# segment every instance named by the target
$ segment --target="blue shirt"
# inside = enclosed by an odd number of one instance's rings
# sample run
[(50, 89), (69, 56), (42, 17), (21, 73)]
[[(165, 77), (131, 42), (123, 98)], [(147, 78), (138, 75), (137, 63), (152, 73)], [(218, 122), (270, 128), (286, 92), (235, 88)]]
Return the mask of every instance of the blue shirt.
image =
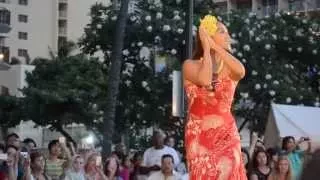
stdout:
[(291, 151), (288, 155), (288, 158), (290, 162), (291, 167), (293, 174), (293, 175), (296, 180), (299, 179), (303, 168), (303, 160), (304, 152), (300, 150), (296, 150), (292, 152)]

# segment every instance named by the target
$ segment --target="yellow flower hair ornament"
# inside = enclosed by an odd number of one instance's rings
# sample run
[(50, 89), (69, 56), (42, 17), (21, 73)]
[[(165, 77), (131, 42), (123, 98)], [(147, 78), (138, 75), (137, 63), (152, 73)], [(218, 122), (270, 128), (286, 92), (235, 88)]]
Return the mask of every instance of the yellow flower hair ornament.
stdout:
[(200, 27), (203, 27), (207, 31), (209, 36), (213, 36), (216, 32), (218, 28), (217, 26), (218, 22), (215, 16), (210, 15), (206, 15), (203, 19), (200, 20)]

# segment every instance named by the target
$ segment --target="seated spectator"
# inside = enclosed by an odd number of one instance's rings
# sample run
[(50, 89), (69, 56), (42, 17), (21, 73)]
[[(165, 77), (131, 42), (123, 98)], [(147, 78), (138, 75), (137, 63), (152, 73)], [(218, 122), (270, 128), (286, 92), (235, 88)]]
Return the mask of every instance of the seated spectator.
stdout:
[[(57, 140), (53, 140), (49, 143), (48, 147), (49, 153), (49, 158), (46, 160), (45, 171), (50, 178), (54, 180), (56, 180), (60, 178), (63, 174), (66, 169), (71, 166), (70, 165), (72, 160), (70, 152), (66, 146), (66, 144), (64, 143), (59, 143), (59, 141)], [(58, 158), (62, 155), (66, 156), (65, 157), (65, 159), (62, 159)]]
[(252, 160), (252, 166), (250, 174), (250, 180), (267, 180), (268, 177), (271, 172), (271, 168), (267, 165), (269, 165), (268, 157), (266, 151), (263, 149), (258, 149), (254, 154)]
[(29, 151), (27, 152), (31, 152), (31, 150), (37, 147), (36, 143), (33, 139), (29, 138), (27, 138), (23, 140), (24, 147)]
[(84, 167), (84, 159), (79, 155), (75, 155), (72, 162), (72, 167), (68, 170), (66, 171), (64, 180), (85, 180)]
[(97, 153), (91, 153), (93, 154), (89, 155), (87, 160), (85, 164), (84, 171), (85, 169), (85, 176), (86, 180), (109, 180), (106, 176), (103, 171), (103, 167), (100, 160), (97, 159), (101, 159), (101, 156)]
[(24, 176), (24, 180), (46, 180), (51, 179), (44, 173), (45, 163), (45, 159), (43, 155), (39, 152), (35, 152), (30, 154), (30, 160), (27, 160), (25, 164)]
[(174, 171), (174, 159), (171, 154), (166, 154), (162, 156), (161, 171), (156, 172), (154, 173), (149, 176), (148, 180), (181, 180), (181, 178), (182, 178), (180, 174)]
[(164, 146), (164, 142), (165, 134), (160, 130), (156, 131), (155, 131), (152, 137), (152, 140), (153, 146), (144, 152), (143, 161), (142, 166), (145, 168), (141, 168), (142, 173), (141, 171), (140, 173), (149, 174), (156, 171), (159, 171), (161, 166), (161, 160), (162, 156), (166, 154), (170, 154), (173, 158), (174, 160), (174, 167), (176, 167), (180, 162), (179, 156), (178, 155), (175, 149), (172, 148), (165, 145)]
[(279, 157), (277, 163), (276, 161), (275, 167), (272, 172), (268, 178), (268, 180), (293, 180), (292, 173), (292, 171), (290, 167), (290, 163), (288, 157), (283, 155)]
[(119, 176), (120, 172), (120, 165), (116, 158), (115, 157), (111, 157), (107, 159), (105, 166), (105, 174), (108, 180), (121, 180), (123, 179)]
[[(304, 158), (305, 154), (310, 152), (311, 148), (311, 143), (309, 139), (310, 138), (300, 138), (300, 139), (296, 144), (295, 139), (295, 138), (291, 136), (286, 136), (288, 137), (284, 137), (282, 143), (282, 150), (284, 150), (288, 155), (288, 156), (294, 179), (299, 179), (302, 171)], [(299, 144), (306, 141), (307, 143), (308, 141), (308, 146), (307, 150), (303, 151), (304, 150), (298, 150)]]

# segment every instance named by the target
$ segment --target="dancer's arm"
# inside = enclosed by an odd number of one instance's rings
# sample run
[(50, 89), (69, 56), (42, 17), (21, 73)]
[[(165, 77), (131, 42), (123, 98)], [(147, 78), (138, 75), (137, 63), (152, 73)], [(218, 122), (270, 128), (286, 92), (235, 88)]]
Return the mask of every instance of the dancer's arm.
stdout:
[(221, 58), (228, 67), (230, 71), (230, 75), (233, 80), (238, 81), (242, 79), (245, 75), (245, 69), (242, 63), (225, 49), (218, 45), (211, 39), (210, 42), (212, 49), (219, 54)]
[[(197, 61), (187, 60), (183, 65), (183, 73), (184, 79), (193, 83), (194, 84), (201, 86), (209, 86), (212, 80), (212, 62), (210, 52), (210, 46), (209, 41), (210, 37), (208, 35), (206, 31), (203, 27), (199, 27), (199, 34), (204, 53), (203, 54), (203, 59), (199, 61)], [(200, 62), (198, 63), (195, 62)]]

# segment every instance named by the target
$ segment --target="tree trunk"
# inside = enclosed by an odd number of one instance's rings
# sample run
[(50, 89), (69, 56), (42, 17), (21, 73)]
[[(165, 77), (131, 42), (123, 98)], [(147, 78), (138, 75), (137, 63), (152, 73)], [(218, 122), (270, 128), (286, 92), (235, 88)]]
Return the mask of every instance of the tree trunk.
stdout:
[(121, 6), (116, 26), (111, 59), (111, 66), (109, 71), (108, 78), (107, 87), (108, 87), (106, 100), (106, 104), (104, 112), (104, 115), (103, 150), (104, 155), (110, 155), (111, 153), (112, 141), (114, 126), (116, 107), (118, 98), (118, 94), (120, 81), (120, 75), (122, 63), (122, 54), (123, 44), (128, 13), (129, 0), (121, 0)]

